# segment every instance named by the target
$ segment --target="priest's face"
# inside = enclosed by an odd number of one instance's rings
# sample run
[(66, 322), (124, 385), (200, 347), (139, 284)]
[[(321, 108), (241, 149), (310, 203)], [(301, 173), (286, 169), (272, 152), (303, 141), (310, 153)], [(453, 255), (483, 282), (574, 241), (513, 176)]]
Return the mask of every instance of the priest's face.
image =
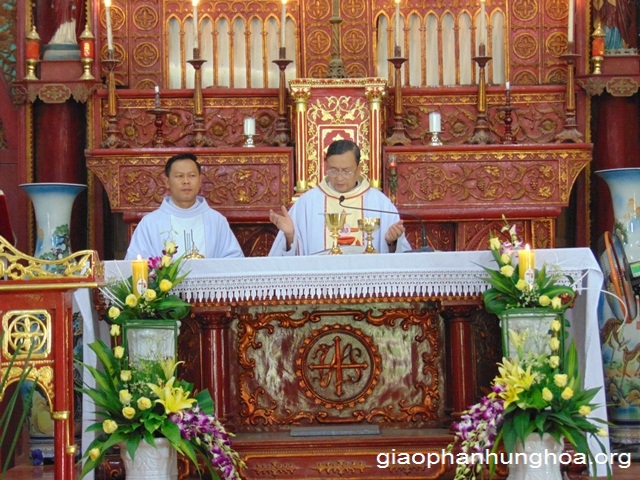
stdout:
[(325, 174), (330, 185), (337, 191), (341, 193), (345, 193), (351, 190), (356, 186), (359, 175), (360, 168), (356, 161), (355, 152), (349, 151), (342, 154), (334, 155), (326, 158), (326, 169)]
[(171, 167), (167, 181), (167, 187), (171, 194), (172, 199), (175, 205), (182, 208), (189, 208), (194, 204), (201, 187), (201, 175), (197, 167), (196, 163), (189, 159), (182, 159), (174, 162)]

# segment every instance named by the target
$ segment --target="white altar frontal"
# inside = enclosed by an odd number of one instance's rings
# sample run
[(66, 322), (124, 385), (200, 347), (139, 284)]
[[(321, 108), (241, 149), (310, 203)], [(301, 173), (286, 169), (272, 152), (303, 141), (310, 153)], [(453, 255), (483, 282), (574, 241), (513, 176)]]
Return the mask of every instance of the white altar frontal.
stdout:
[[(377, 466), (376, 459), (379, 452), (440, 452), (452, 438), (447, 427), (455, 417), (481, 396), (495, 374), (495, 361), (501, 358), (498, 319), (483, 311), (481, 294), (487, 287), (481, 265), (496, 268), (490, 251), (190, 260), (184, 264), (189, 276), (173, 290), (194, 304), (191, 317), (182, 322), (179, 357), (186, 362), (184, 376), (201, 388), (210, 388), (219, 415), (237, 435), (234, 444), (248, 464), (246, 478), (315, 478), (331, 471), (337, 476), (356, 478), (436, 478), (452, 472), (443, 466), (404, 468), (393, 471)], [(597, 314), (603, 275), (590, 249), (568, 249), (536, 250), (536, 266), (557, 263), (572, 280), (578, 293), (574, 307), (566, 314), (571, 323), (570, 334), (576, 341), (586, 388), (604, 385)], [(130, 276), (130, 261), (105, 261), (105, 278)], [(604, 390), (594, 400), (603, 406), (592, 414), (606, 419)]]

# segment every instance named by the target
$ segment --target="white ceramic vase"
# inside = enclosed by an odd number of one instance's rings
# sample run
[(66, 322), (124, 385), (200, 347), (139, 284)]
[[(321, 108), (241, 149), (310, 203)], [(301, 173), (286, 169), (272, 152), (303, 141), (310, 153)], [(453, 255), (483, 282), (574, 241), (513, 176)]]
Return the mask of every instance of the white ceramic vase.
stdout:
[(177, 359), (177, 339), (181, 322), (176, 320), (145, 319), (147, 320), (129, 320), (123, 324), (123, 333), (125, 341), (125, 345), (130, 361), (135, 363), (141, 360), (157, 361), (171, 357)]
[(141, 441), (135, 453), (133, 461), (126, 449), (125, 444), (120, 444), (121, 457), (124, 463), (127, 480), (177, 480), (178, 475), (177, 462), (177, 452), (166, 438), (155, 438), (155, 446), (149, 445), (146, 441)]
[[(553, 320), (557, 319), (558, 315), (554, 312), (547, 309), (537, 308), (515, 308), (507, 310), (499, 315), (502, 334), (503, 356), (510, 358), (518, 358), (516, 347), (512, 344), (509, 332), (511, 330), (519, 335), (524, 340), (522, 348), (524, 353), (533, 353), (536, 357), (544, 354), (551, 355), (551, 350), (549, 344), (549, 331)], [(562, 348), (564, 348), (562, 338), (560, 338)]]
[(550, 435), (545, 433), (542, 437), (537, 433), (533, 433), (526, 437), (524, 446), (518, 441), (516, 444), (515, 450), (511, 455), (510, 459), (508, 480), (562, 480), (560, 457), (565, 446), (558, 442)]
[(72, 253), (70, 239), (70, 223), (73, 204), (78, 194), (85, 189), (87, 185), (64, 183), (31, 183), (19, 185), (29, 196), (34, 206), (37, 228), (37, 237), (34, 257), (46, 260), (57, 260), (67, 257)]

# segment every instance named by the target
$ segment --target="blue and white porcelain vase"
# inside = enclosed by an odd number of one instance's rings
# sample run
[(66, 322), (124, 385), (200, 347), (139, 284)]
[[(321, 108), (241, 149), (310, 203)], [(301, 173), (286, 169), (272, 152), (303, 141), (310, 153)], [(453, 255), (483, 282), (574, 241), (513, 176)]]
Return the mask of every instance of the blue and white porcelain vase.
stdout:
[(70, 241), (70, 224), (72, 208), (77, 195), (85, 189), (86, 185), (66, 183), (31, 183), (19, 185), (29, 196), (34, 206), (37, 228), (37, 237), (35, 251), (33, 256), (44, 260), (57, 260), (67, 257), (72, 253)]

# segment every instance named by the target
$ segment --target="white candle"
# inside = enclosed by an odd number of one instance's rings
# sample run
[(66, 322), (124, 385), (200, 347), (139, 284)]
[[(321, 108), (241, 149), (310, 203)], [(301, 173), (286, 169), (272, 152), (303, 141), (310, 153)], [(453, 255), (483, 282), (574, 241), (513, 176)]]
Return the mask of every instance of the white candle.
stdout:
[(487, 30), (485, 17), (486, 13), (485, 6), (485, 0), (480, 0), (480, 4), (481, 8), (479, 23), (480, 31), (480, 43), (486, 46), (487, 42)]
[(568, 31), (567, 35), (568, 37), (568, 42), (574, 42), (574, 8), (575, 8), (574, 4), (575, 0), (569, 0), (568, 24)]
[(400, 46), (401, 39), (400, 36), (400, 0), (395, 0), (396, 4), (395, 15), (395, 46)]
[(105, 0), (105, 13), (106, 21), (107, 35), (107, 39), (108, 51), (111, 52), (113, 51), (113, 35), (111, 21), (111, 16), (110, 12), (111, 4), (111, 0)]
[(430, 112), (429, 115), (429, 128), (430, 132), (440, 132), (441, 130), (441, 117), (439, 112)]
[(510, 91), (510, 82), (508, 81), (505, 83), (506, 91)]
[(198, 4), (198, 0), (192, 0), (193, 12), (193, 20), (194, 24), (193, 31), (193, 48), (198, 50), (199, 46), (199, 42), (198, 21), (198, 13), (197, 8)]
[(244, 119), (244, 135), (255, 135), (255, 119), (251, 117), (248, 117)]
[(161, 105), (160, 100), (160, 90), (158, 85), (156, 85), (155, 88), (155, 103), (154, 101), (155, 108), (160, 108)]
[(286, 6), (287, 0), (282, 0), (281, 18), (280, 39), (280, 47), (282, 48), (286, 47), (286, 41), (285, 37), (286, 27)]

